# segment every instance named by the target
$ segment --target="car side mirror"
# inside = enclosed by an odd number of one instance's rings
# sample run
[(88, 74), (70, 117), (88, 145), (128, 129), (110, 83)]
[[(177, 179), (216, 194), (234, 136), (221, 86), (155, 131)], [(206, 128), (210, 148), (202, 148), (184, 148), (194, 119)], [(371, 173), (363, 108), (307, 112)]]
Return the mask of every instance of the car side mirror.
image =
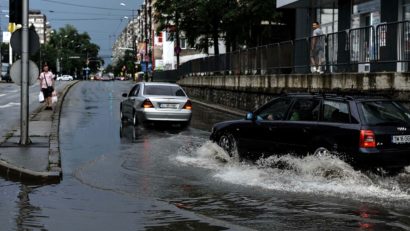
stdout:
[(123, 97), (128, 97), (128, 94), (127, 93), (123, 93), (122, 96)]
[(246, 115), (246, 120), (253, 120), (251, 121), (255, 120), (255, 117), (253, 113), (252, 112), (248, 112)]

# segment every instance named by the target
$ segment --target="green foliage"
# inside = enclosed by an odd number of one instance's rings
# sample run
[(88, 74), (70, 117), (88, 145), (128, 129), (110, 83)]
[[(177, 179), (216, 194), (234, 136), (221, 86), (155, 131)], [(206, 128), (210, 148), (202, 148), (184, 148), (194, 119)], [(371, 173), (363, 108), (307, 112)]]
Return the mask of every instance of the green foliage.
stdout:
[[(42, 45), (39, 51), (30, 58), (40, 66), (47, 63), (54, 73), (60, 72), (62, 74), (69, 74), (79, 76), (83, 73), (82, 69), (87, 66), (86, 61), (90, 60), (88, 65), (92, 72), (97, 72), (97, 70), (103, 63), (103, 59), (97, 56), (100, 49), (98, 45), (90, 42), (91, 39), (88, 33), (79, 33), (75, 27), (71, 25), (66, 25), (66, 26), (57, 30), (54, 30), (48, 42)], [(60, 62), (60, 67), (58, 67), (58, 59)]]
[[(262, 21), (273, 23), (280, 21), (280, 15), (276, 10), (276, 0), (156, 0), (154, 6), (159, 13), (155, 15), (155, 21), (159, 24), (158, 31), (170, 28), (178, 30), (170, 30), (171, 34), (171, 39), (175, 39), (177, 36), (176, 32), (178, 32), (187, 39), (189, 46), (202, 50), (207, 51), (209, 47), (217, 43), (220, 38), (224, 38), (228, 51), (233, 50), (240, 46), (245, 45), (249, 47), (263, 44), (268, 42), (273, 36), (269, 27), (261, 25)], [(214, 53), (218, 54), (217, 46), (214, 46)]]

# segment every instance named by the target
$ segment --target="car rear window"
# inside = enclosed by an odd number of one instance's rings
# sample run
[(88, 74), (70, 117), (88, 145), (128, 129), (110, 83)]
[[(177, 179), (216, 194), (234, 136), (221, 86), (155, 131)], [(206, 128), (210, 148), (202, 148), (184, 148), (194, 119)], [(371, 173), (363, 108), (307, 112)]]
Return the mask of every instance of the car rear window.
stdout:
[(404, 107), (397, 103), (392, 101), (369, 101), (365, 102), (362, 102), (359, 106), (362, 112), (364, 121), (365, 124), (374, 125), (381, 125), (410, 123), (410, 115), (408, 111)]
[(146, 85), (144, 89), (144, 95), (156, 95), (175, 96), (186, 96), (186, 95), (182, 89), (180, 87), (176, 86), (157, 85)]

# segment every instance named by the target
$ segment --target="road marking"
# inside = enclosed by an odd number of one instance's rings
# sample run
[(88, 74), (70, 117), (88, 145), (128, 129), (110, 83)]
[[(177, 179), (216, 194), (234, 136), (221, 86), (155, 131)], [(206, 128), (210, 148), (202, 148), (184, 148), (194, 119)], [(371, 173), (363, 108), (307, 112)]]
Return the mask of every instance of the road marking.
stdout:
[(0, 108), (6, 108), (14, 106), (19, 106), (20, 104), (21, 103), (16, 103), (12, 102), (10, 103), (9, 103), (5, 105), (0, 105)]

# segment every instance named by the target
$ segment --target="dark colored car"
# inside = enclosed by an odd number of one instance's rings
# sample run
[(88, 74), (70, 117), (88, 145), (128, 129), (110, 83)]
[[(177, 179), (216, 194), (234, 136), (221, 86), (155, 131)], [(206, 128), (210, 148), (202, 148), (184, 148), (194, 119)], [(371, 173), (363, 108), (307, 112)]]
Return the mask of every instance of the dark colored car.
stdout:
[(239, 154), (241, 158), (255, 159), (262, 156), (287, 154), (292, 153), (299, 155), (316, 154), (326, 152), (334, 154), (356, 167), (365, 168), (383, 167), (392, 170), (400, 170), (410, 164), (410, 112), (401, 104), (385, 97), (353, 96), (345, 96), (317, 94), (289, 94), (274, 99), (252, 113), (248, 113), (245, 120), (228, 121), (219, 123), (214, 125), (210, 139), (222, 147), (231, 155)]
[(10, 74), (10, 66), (8, 65), (3, 64), (2, 67), (1, 78), (3, 81), (10, 82), (12, 81)]

